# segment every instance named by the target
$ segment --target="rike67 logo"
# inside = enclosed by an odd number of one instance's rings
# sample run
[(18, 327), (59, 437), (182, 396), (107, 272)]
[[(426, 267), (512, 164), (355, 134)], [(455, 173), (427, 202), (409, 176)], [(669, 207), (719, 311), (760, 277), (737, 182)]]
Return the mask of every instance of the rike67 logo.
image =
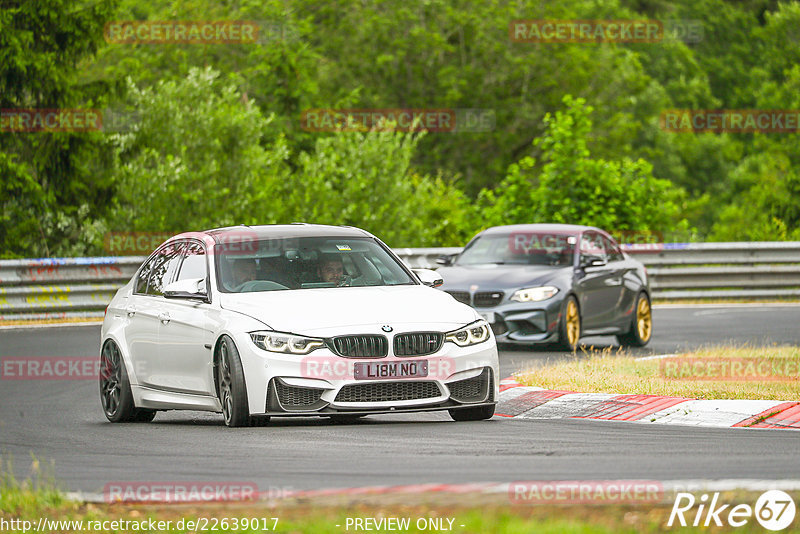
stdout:
[(748, 524), (754, 519), (764, 528), (771, 531), (780, 531), (792, 524), (796, 513), (796, 505), (791, 496), (781, 490), (769, 490), (760, 495), (753, 507), (747, 504), (730, 505), (720, 503), (720, 493), (716, 492), (711, 496), (703, 493), (698, 499), (691, 493), (681, 492), (677, 494), (666, 527), (677, 525), (685, 527), (689, 525), (696, 527), (722, 527), (726, 524), (731, 527), (740, 527)]

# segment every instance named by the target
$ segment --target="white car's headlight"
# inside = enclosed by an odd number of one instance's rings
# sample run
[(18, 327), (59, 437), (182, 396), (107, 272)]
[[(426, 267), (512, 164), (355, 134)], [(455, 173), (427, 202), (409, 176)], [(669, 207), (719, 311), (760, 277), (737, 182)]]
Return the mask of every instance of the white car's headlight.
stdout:
[(445, 340), (452, 342), (461, 347), (473, 345), (480, 343), (489, 339), (490, 334), (489, 325), (483, 320), (478, 320), (464, 327), (446, 334)]
[(514, 292), (514, 294), (509, 299), (513, 301), (524, 302), (535, 302), (547, 300), (557, 294), (559, 290), (557, 287), (551, 286), (543, 286), (539, 287), (535, 287), (520, 289)]
[(264, 350), (272, 352), (295, 354), (302, 355), (307, 354), (320, 347), (324, 346), (324, 342), (322, 339), (305, 337), (292, 334), (270, 331), (258, 331), (250, 333), (251, 339), (255, 345)]

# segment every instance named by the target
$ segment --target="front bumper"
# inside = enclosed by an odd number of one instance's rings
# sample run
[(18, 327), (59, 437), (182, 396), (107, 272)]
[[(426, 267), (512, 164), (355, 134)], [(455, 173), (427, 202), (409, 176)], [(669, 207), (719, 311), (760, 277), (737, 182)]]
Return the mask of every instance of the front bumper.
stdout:
[[(339, 414), (371, 414), (429, 411), (495, 404), (498, 394), (498, 360), (496, 344), (493, 337), (482, 343), (469, 347), (460, 347), (446, 341), (439, 351), (429, 356), (369, 358), (347, 358), (336, 355), (327, 348), (318, 349), (307, 356), (301, 356), (268, 352), (255, 347), (245, 333), (236, 340), (245, 374), (251, 415), (290, 416), (319, 416)], [(415, 362), (427, 361), (428, 376), (363, 380), (354, 378), (353, 364), (359, 362)]]
[(559, 335), (558, 331), (561, 318), (563, 300), (557, 296), (542, 302), (528, 302), (524, 303), (510, 302), (505, 302), (493, 307), (473, 307), (490, 325), (498, 343), (519, 344), (544, 344), (558, 341)]

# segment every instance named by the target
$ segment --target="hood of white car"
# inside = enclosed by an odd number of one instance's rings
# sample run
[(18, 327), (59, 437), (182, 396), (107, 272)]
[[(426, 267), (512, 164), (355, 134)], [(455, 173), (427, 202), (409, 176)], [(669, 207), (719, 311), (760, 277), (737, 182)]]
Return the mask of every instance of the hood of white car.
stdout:
[(417, 330), (445, 331), (465, 325), (480, 317), (469, 307), (456, 301), (448, 294), (433, 288), (418, 285), (404, 286), (322, 288), (243, 293), (218, 293), (222, 308), (250, 316), (268, 325), (274, 330), (308, 335), (325, 336), (348, 333), (377, 331), (384, 325), (392, 327), (395, 332)]

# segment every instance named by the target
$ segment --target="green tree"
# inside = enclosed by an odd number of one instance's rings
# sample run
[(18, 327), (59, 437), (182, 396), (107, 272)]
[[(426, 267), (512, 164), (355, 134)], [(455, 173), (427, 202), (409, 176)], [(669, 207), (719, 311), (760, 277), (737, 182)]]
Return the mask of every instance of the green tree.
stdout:
[[(0, 223), (0, 257), (68, 255), (85, 253), (84, 236), (98, 233), (113, 191), (109, 178), (106, 140), (101, 133), (49, 132), (0, 132), (0, 204), (3, 208)], [(0, 0), (0, 109), (17, 109), (102, 108), (114, 88), (104, 82), (86, 83), (79, 73), (84, 62), (94, 54), (101, 39), (103, 25), (113, 12), (111, 0), (76, 2), (69, 0)]]
[(684, 193), (668, 181), (652, 177), (652, 166), (644, 160), (623, 159), (612, 161), (592, 157), (586, 141), (592, 133), (591, 106), (587, 106), (584, 100), (566, 95), (563, 100), (565, 109), (544, 117), (546, 132), (533, 143), (541, 149), (543, 166), (537, 171), (535, 159), (527, 157), (510, 166), (507, 176), (498, 189), (482, 191), (479, 202), (485, 217), (485, 225), (544, 222), (594, 225), (609, 230), (649, 230), (655, 232), (671, 231), (686, 227), (686, 223), (680, 221), (680, 204)]
[(397, 247), (458, 245), (463, 243), (470, 233), (472, 209), (469, 201), (461, 191), (440, 177), (432, 178), (414, 171), (412, 161), (419, 142), (423, 135), (388, 131), (344, 132), (318, 139), (313, 151), (300, 154), (298, 170), (286, 184), (282, 197), (293, 212), (295, 220), (320, 223), (358, 226), (374, 233), (389, 244)]
[(226, 225), (276, 222), (282, 219), (287, 208), (276, 194), (288, 172), (285, 162), (289, 151), (282, 134), (277, 132), (271, 117), (264, 117), (258, 107), (246, 101), (238, 90), (234, 81), (225, 79), (217, 72), (210, 69), (191, 69), (183, 81), (162, 81), (151, 88), (138, 88), (130, 81), (129, 104), (140, 120), (131, 124), (131, 130), (114, 137), (119, 161), (116, 179), (118, 193), (113, 218), (113, 230), (132, 229), (144, 231), (186, 231)]

